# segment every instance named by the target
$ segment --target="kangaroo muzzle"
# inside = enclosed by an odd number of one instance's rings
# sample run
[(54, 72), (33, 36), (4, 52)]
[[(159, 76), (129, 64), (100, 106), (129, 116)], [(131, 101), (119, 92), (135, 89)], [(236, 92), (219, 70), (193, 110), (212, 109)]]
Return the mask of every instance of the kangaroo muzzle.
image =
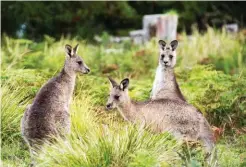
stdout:
[(87, 74), (91, 71), (90, 70), (89, 68), (84, 68), (86, 69), (82, 72), (85, 74)]
[(106, 108), (108, 110), (114, 109), (113, 108), (113, 103), (107, 103)]
[(85, 63), (84, 66), (82, 70), (83, 75), (84, 74), (88, 74), (90, 71), (90, 67), (89, 69)]

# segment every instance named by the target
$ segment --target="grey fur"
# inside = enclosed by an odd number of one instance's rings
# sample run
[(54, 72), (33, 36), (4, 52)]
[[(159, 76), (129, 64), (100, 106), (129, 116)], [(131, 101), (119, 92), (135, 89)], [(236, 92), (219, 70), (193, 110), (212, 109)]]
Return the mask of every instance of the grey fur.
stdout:
[(69, 105), (73, 92), (75, 84), (76, 76), (76, 72), (87, 74), (90, 70), (83, 61), (81, 57), (77, 55), (78, 44), (74, 49), (70, 45), (66, 45), (65, 48), (66, 58), (64, 66), (61, 72), (55, 77), (49, 80), (40, 90), (37, 94), (32, 104), (28, 106), (21, 121), (21, 131), (24, 139), (27, 143), (29, 145), (31, 154), (33, 154), (43, 143), (47, 139), (53, 135), (62, 135), (69, 133), (70, 129)]
[(202, 114), (198, 112), (196, 108), (190, 105), (183, 101), (178, 100), (164, 99), (152, 100), (140, 103), (132, 101), (131, 100), (128, 94), (128, 90), (127, 88), (129, 81), (128, 79), (124, 79), (119, 85), (112, 84), (110, 79), (111, 85), (110, 95), (107, 104), (107, 108), (110, 109), (117, 107), (124, 119), (131, 122), (139, 122), (150, 126), (154, 131), (158, 133), (167, 131), (174, 135), (178, 139), (193, 141), (201, 140), (204, 145), (207, 152), (210, 154), (214, 146), (214, 137), (209, 124)]
[(151, 96), (149, 97), (153, 100), (160, 99), (169, 99), (181, 101), (186, 101), (184, 97), (181, 92), (175, 76), (174, 69), (176, 62), (176, 49), (178, 45), (178, 41), (174, 40), (168, 46), (165, 41), (160, 40), (159, 43), (160, 53), (159, 60), (159, 64), (156, 71), (156, 74), (152, 89)]

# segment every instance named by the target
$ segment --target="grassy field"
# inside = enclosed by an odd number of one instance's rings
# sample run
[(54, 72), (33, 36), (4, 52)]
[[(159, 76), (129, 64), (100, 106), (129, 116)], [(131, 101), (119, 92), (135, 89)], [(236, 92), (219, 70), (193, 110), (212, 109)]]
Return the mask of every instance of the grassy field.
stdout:
[[(75, 166), (102, 167), (106, 166), (119, 167), (154, 167), (160, 166), (164, 167), (183, 166), (195, 167), (204, 166), (203, 151), (200, 146), (187, 146), (176, 141), (168, 134), (154, 134), (143, 128), (126, 122), (122, 119), (116, 110), (108, 112), (105, 108), (109, 86), (107, 75), (119, 80), (125, 77), (130, 77), (130, 96), (136, 100), (146, 100), (149, 96), (158, 60), (158, 48), (156, 38), (145, 45), (135, 46), (128, 42), (117, 44), (110, 44), (107, 35), (101, 44), (89, 44), (84, 41), (80, 41), (63, 37), (56, 42), (52, 37), (46, 36), (44, 41), (39, 43), (22, 39), (12, 39), (3, 35), (1, 50), (2, 59), (1, 64), (1, 146), (1, 162), (3, 166), (28, 166), (30, 159), (28, 149), (20, 134), (20, 120), (27, 104), (31, 103), (36, 93), (45, 82), (61, 70), (65, 57), (64, 44), (80, 44), (79, 52), (91, 70), (90, 75), (78, 76), (72, 103), (70, 107), (72, 124), (72, 133), (68, 136), (66, 142), (60, 139), (56, 143), (51, 145), (47, 144), (37, 158), (38, 166), (61, 167)], [(180, 44), (177, 50), (178, 62), (175, 69), (178, 81), (182, 91), (188, 101), (202, 111), (204, 115), (215, 129), (215, 134), (219, 135), (217, 143), (219, 166), (228, 167), (246, 166), (246, 99), (245, 95), (246, 89), (246, 56), (244, 36), (240, 33), (236, 36), (231, 36), (223, 32), (218, 32), (210, 29), (203, 36), (196, 32), (190, 39), (184, 33), (180, 37)], [(209, 166), (213, 166), (212, 162)]]

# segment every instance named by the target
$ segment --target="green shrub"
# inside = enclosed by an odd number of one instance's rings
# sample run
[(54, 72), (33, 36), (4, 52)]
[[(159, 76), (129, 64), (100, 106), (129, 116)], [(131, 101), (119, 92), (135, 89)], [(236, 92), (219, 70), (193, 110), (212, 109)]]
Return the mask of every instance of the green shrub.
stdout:
[(230, 129), (241, 127), (245, 127), (246, 105), (246, 100), (245, 96), (246, 88), (246, 78), (242, 76), (235, 75), (233, 76), (227, 75), (221, 72), (213, 70), (212, 66), (197, 66), (191, 69), (193, 70), (179, 71), (178, 75), (182, 91), (187, 98), (189, 102), (194, 105), (203, 112), (210, 122), (214, 125)]

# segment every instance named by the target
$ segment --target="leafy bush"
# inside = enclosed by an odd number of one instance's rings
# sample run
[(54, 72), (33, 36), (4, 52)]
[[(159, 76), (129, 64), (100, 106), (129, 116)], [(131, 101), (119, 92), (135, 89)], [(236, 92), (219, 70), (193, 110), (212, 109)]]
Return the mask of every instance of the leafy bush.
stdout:
[(202, 111), (211, 123), (211, 124), (225, 128), (231, 129), (245, 126), (246, 106), (246, 100), (245, 96), (246, 86), (246, 78), (243, 76), (234, 75), (234, 76), (227, 75), (221, 72), (213, 70), (212, 66), (196, 66), (191, 70), (180, 71), (176, 74), (181, 78), (179, 79), (182, 91), (187, 98), (189, 102), (196, 106), (196, 107)]

